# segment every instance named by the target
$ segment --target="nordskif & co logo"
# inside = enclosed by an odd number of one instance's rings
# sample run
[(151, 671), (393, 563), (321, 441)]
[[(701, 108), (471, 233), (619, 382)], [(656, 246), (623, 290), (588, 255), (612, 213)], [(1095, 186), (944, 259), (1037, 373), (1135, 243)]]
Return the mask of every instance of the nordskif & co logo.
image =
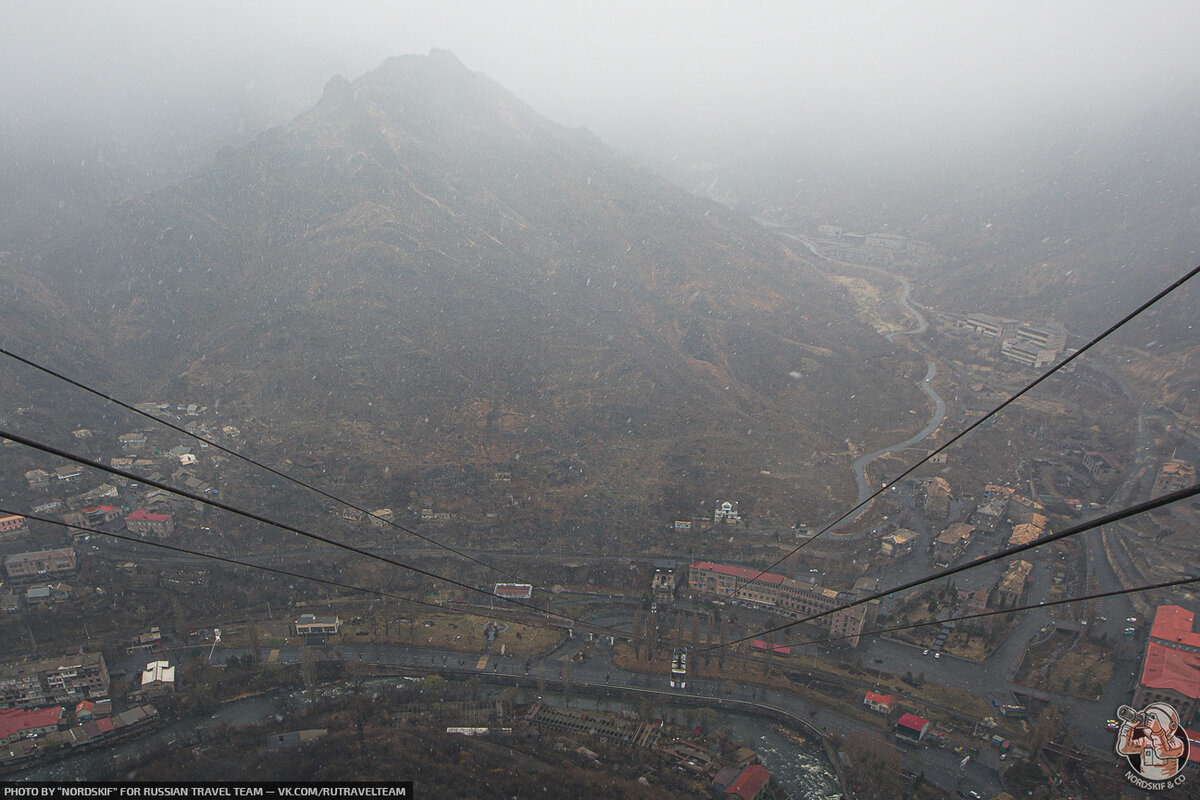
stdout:
[(1190, 743), (1180, 727), (1178, 714), (1172, 706), (1156, 701), (1140, 711), (1123, 704), (1116, 713), (1121, 723), (1117, 733), (1116, 753), (1125, 757), (1130, 768), (1125, 777), (1137, 787), (1148, 790), (1163, 790), (1182, 785), (1186, 778), (1180, 772), (1188, 762)]

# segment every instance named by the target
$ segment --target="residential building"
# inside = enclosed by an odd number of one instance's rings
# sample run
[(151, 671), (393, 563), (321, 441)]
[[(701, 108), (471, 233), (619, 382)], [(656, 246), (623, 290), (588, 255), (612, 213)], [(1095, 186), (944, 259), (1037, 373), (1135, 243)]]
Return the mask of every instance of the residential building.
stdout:
[(952, 497), (950, 485), (945, 479), (939, 476), (926, 481), (924, 486), (923, 501), (925, 513), (932, 520), (940, 520), (945, 519), (949, 511), (949, 503)]
[(88, 522), (88, 524), (93, 526), (113, 521), (119, 518), (123, 512), (120, 507), (107, 505), (92, 506), (84, 507), (80, 510)]
[(741, 522), (741, 518), (738, 509), (738, 502), (724, 501), (717, 504), (714, 512), (713, 523), (737, 524)]
[(881, 539), (881, 553), (890, 558), (897, 558), (911, 553), (918, 536), (917, 532), (907, 529), (900, 529)]
[(1019, 605), (1024, 592), (1033, 567), (1031, 563), (1020, 560), (1010, 565), (999, 581), (995, 590), (994, 601), (997, 608), (1007, 608)]
[(894, 702), (894, 696), (891, 694), (880, 694), (868, 691), (865, 694), (863, 702), (866, 707), (875, 712), (887, 715), (891, 713)]
[(1152, 498), (1157, 497), (1189, 487), (1196, 483), (1196, 469), (1193, 465), (1179, 459), (1172, 459), (1163, 464), (1155, 481), (1152, 491)]
[(336, 635), (340, 628), (340, 620), (337, 616), (329, 617), (318, 617), (312, 614), (303, 614), (294, 623), (296, 635), (308, 636), (313, 635)]
[(138, 509), (128, 516), (125, 521), (127, 530), (140, 536), (156, 536), (162, 538), (169, 536), (174, 532), (174, 521), (171, 515), (151, 512), (144, 509)]
[(109, 687), (109, 675), (102, 655), (98, 653), (81, 653), (54, 659), (45, 659), (39, 661), (7, 664), (0, 667), (0, 707), (31, 708), (69, 701), (73, 703), (82, 698), (106, 697)]
[(63, 465), (56, 468), (54, 472), (55, 479), (61, 482), (68, 483), (77, 481), (82, 475), (82, 470), (79, 466), (73, 465)]
[(1008, 547), (1011, 548), (1031, 543), (1039, 539), (1046, 533), (1045, 529), (1033, 523), (1021, 523), (1013, 527), (1013, 530), (1008, 542)]
[(0, 534), (10, 532), (24, 530), (26, 525), (25, 517), (18, 515), (10, 515), (0, 515)]
[(979, 504), (969, 518), (969, 522), (974, 525), (980, 531), (986, 533), (994, 532), (1005, 515), (1008, 503), (1008, 495), (997, 494), (985, 497)]
[(1195, 630), (1194, 613), (1179, 606), (1161, 606), (1157, 608), (1150, 634), (1142, 671), (1134, 697), (1134, 706), (1140, 709), (1153, 702), (1164, 702), (1175, 708), (1183, 725), (1192, 724), (1194, 718), (1200, 717), (1200, 633)]
[(974, 526), (964, 523), (955, 523), (947, 528), (934, 540), (932, 557), (935, 563), (949, 564), (963, 552), (968, 544), (975, 529)]
[(654, 571), (651, 583), (651, 590), (654, 596), (661, 599), (673, 598), (677, 584), (676, 564), (675, 560), (660, 559), (653, 562)]
[(76, 570), (76, 554), (73, 547), (14, 554), (4, 558), (5, 572), (11, 579), (71, 574)]

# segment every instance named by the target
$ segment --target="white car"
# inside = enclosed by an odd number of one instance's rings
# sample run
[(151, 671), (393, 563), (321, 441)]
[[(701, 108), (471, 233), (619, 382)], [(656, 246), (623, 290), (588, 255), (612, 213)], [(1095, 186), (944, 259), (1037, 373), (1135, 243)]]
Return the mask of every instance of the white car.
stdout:
[(923, 651), (923, 655), (928, 656), (930, 651), (928, 649), (924, 649)]

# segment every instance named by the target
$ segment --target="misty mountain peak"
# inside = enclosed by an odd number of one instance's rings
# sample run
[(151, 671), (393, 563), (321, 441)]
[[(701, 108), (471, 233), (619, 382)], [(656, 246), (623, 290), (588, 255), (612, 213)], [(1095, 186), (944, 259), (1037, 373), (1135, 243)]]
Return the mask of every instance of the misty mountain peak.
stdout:
[(353, 84), (341, 75), (334, 75), (326, 84), (318, 105), (330, 108), (347, 108), (354, 100), (356, 96), (356, 90)]

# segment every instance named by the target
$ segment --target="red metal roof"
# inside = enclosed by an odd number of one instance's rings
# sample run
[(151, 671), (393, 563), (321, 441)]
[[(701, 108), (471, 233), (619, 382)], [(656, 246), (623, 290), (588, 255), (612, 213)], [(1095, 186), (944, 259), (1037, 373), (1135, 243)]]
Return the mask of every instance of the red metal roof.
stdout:
[(1194, 613), (1179, 606), (1160, 606), (1157, 610), (1151, 632), (1151, 638), (1162, 640), (1168, 644), (1177, 644), (1200, 648), (1200, 633), (1194, 632)]
[(754, 639), (751, 643), (752, 649), (763, 650), (770, 650), (779, 655), (790, 655), (791, 651), (790, 646), (776, 644), (772, 645), (761, 639)]
[(1148, 645), (1141, 680), (1141, 685), (1152, 688), (1172, 690), (1191, 698), (1200, 699), (1200, 653), (1192, 653), (1165, 646), (1152, 641)]
[(893, 695), (891, 694), (884, 695), (868, 691), (865, 694), (865, 699), (874, 703), (884, 705), (890, 707), (893, 701)]
[(3, 740), (23, 730), (39, 728), (59, 724), (63, 708), (56, 706), (38, 709), (0, 709), (0, 740)]
[(166, 514), (155, 513), (149, 512), (143, 509), (138, 509), (128, 516), (125, 520), (142, 521), (166, 521), (170, 519), (170, 515)]
[(916, 716), (910, 713), (907, 713), (898, 718), (897, 725), (907, 728), (918, 733), (931, 723), (927, 720)]
[(695, 562), (690, 568), (711, 571), (720, 574), (729, 575), (742, 580), (776, 584), (780, 584), (785, 576), (758, 570), (712, 563), (708, 562)]
[(736, 795), (746, 800), (753, 800), (769, 781), (772, 774), (762, 766), (756, 764), (746, 767), (730, 786), (726, 789), (725, 794), (730, 795)]

